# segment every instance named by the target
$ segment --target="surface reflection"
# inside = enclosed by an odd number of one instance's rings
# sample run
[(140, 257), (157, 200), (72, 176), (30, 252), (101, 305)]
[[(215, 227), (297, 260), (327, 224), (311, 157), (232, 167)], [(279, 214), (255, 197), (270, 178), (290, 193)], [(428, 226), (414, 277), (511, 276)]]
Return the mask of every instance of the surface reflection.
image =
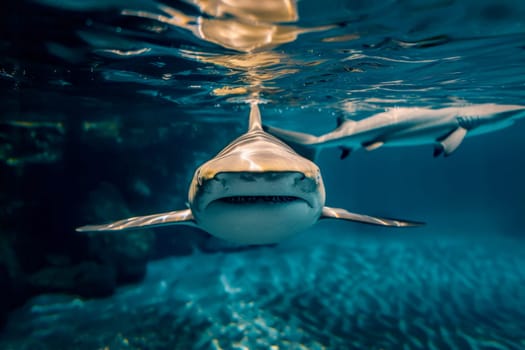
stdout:
[(191, 31), (198, 38), (218, 45), (224, 48), (242, 52), (252, 52), (257, 50), (268, 49), (278, 46), (278, 45), (295, 41), (300, 34), (317, 31), (328, 30), (334, 26), (321, 26), (305, 28), (290, 24), (297, 21), (299, 17), (295, 0), (243, 1), (239, 0), (221, 1), (194, 0), (190, 2), (198, 7), (200, 11), (208, 16), (195, 16), (187, 15), (179, 10), (163, 4), (158, 5), (160, 13), (136, 10), (122, 10), (123, 15), (134, 16), (156, 20), (162, 23), (181, 28)]
[(294, 22), (298, 20), (297, 4), (295, 0), (267, 0), (263, 1), (245, 0), (191, 0), (189, 2), (197, 6), (202, 12), (214, 17), (223, 17), (229, 15), (251, 21), (278, 23), (276, 22)]
[(242, 86), (226, 86), (214, 89), (212, 93), (218, 96), (252, 93), (258, 93), (264, 90), (267, 92), (272, 89), (268, 84), (277, 79), (290, 74), (296, 73), (299, 70), (295, 68), (290, 68), (293, 64), (292, 60), (285, 54), (271, 51), (225, 55), (213, 54), (183, 50), (181, 53), (183, 57), (201, 62), (214, 64), (220, 66), (230, 69), (230, 75), (239, 75), (239, 79), (235, 82)]
[(233, 74), (240, 74), (241, 78), (237, 83), (242, 86), (226, 86), (214, 89), (211, 94), (220, 96), (250, 93), (257, 94), (262, 90), (268, 90), (262, 82), (269, 82), (285, 75), (297, 72), (297, 69), (290, 68), (276, 69), (269, 69), (290, 60), (285, 54), (270, 50), (279, 45), (295, 41), (300, 34), (317, 31), (328, 30), (334, 26), (321, 26), (306, 28), (291, 24), (297, 22), (299, 18), (296, 0), (244, 1), (239, 0), (223, 1), (194, 0), (190, 2), (196, 6), (205, 15), (201, 16), (190, 16), (177, 9), (164, 5), (158, 4), (160, 14), (147, 11), (123, 10), (121, 14), (150, 19), (166, 24), (191, 31), (196, 37), (227, 49), (238, 51), (240, 53), (220, 54), (193, 52), (189, 50), (183, 50), (182, 54), (186, 58), (227, 68), (231, 70)]

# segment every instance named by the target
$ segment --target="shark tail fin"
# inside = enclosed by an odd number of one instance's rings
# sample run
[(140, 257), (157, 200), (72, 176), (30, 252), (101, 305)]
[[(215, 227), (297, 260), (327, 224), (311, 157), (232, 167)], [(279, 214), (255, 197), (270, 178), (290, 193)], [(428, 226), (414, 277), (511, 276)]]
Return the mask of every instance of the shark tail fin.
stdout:
[(319, 152), (318, 138), (316, 136), (304, 133), (282, 129), (265, 125), (264, 128), (265, 131), (280, 139), (286, 143), (291, 147), (298, 153), (304, 157), (311, 160), (315, 160)]
[(305, 145), (297, 143), (289, 142), (287, 142), (299, 155), (312, 161), (315, 161), (319, 153), (319, 148), (311, 145)]
[(249, 126), (248, 131), (262, 130), (262, 125), (260, 111), (257, 103), (253, 102), (251, 105), (250, 113), (249, 118)]

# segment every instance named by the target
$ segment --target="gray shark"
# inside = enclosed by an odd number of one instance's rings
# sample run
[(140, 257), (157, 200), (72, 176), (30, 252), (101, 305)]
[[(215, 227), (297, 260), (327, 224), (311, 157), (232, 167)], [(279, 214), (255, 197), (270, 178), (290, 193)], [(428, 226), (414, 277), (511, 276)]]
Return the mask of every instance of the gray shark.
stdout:
[(315, 158), (321, 148), (337, 147), (342, 150), (341, 159), (346, 158), (354, 149), (363, 148), (369, 151), (384, 147), (423, 145), (430, 144), (434, 145), (434, 157), (441, 155), (448, 156), (456, 150), (466, 136), (472, 136), (494, 131), (507, 127), (513, 124), (515, 120), (525, 116), (525, 106), (515, 105), (479, 104), (469, 106), (435, 109), (414, 107), (406, 108), (397, 107), (358, 121), (343, 119), (338, 119), (338, 126), (334, 131), (320, 136), (316, 136), (269, 126), (265, 126), (266, 131), (288, 143), (300, 153), (311, 159)]
[(114, 231), (166, 225), (181, 224), (198, 227), (216, 237), (232, 242), (243, 244), (263, 244), (276, 243), (325, 219), (339, 219), (377, 225), (400, 227), (420, 225), (415, 222), (381, 218), (352, 213), (340, 208), (325, 207), (325, 191), (320, 170), (316, 164), (298, 154), (282, 141), (262, 130), (260, 113), (257, 104), (253, 103), (251, 107), (248, 131), (229, 144), (213, 158), (196, 169), (189, 189), (188, 202), (189, 208), (170, 212), (130, 218), (103, 225), (90, 225), (77, 228), (78, 232), (99, 231)]

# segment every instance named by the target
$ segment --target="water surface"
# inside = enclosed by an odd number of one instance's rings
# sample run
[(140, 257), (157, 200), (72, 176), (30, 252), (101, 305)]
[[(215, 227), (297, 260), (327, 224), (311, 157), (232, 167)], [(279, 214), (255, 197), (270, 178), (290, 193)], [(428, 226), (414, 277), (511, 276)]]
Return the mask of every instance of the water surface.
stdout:
[[(42, 0), (9, 2), (0, 22), (1, 159), (3, 184), (4, 230), (14, 237), (23, 228), (33, 233), (24, 244), (63, 254), (71, 250), (72, 228), (84, 224), (80, 212), (91, 191), (108, 182), (123, 195), (103, 197), (102, 203), (126, 202), (131, 214), (140, 215), (183, 208), (192, 171), (246, 129), (249, 101), (258, 100), (266, 124), (318, 134), (334, 129), (338, 116), (359, 120), (393, 107), (440, 108), (484, 103), (525, 104), (525, 3), (518, 1), (350, 1), (278, 0), (255, 4), (251, 2), (201, 1)], [(318, 161), (327, 187), (327, 204), (358, 212), (427, 221), (426, 227), (408, 231), (382, 229), (342, 223), (324, 223), (281, 245), (238, 252), (196, 253), (150, 263), (145, 281), (119, 289), (115, 296), (95, 300), (59, 295), (38, 296), (14, 312), (1, 337), (0, 344), (7, 349), (65, 347), (73, 349), (260, 349), (515, 349), (525, 348), (523, 221), (525, 206), (524, 121), (519, 121), (510, 128), (465, 140), (453, 157), (433, 159), (430, 146), (358, 151), (342, 162), (336, 149), (323, 151)], [(160, 233), (177, 247), (190, 245), (164, 228)], [(161, 256), (175, 254), (166, 247)]]

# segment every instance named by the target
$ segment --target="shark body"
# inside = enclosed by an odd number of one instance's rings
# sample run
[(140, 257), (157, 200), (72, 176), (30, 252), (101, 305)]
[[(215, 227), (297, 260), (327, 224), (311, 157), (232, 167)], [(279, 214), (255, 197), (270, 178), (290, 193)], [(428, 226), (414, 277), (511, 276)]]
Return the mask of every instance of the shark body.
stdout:
[(381, 218), (352, 213), (342, 209), (325, 206), (325, 190), (320, 170), (316, 164), (296, 153), (293, 149), (277, 138), (263, 131), (258, 106), (252, 103), (250, 114), (248, 131), (233, 141), (214, 157), (199, 167), (195, 172), (189, 189), (187, 209), (120, 220), (112, 223), (100, 225), (90, 225), (77, 228), (78, 232), (105, 231), (115, 231), (165, 225), (182, 224), (198, 227), (214, 236), (233, 242), (243, 244), (264, 244), (275, 243), (311, 226), (321, 219), (340, 219), (378, 225), (400, 227), (420, 225), (415, 222)]
[(355, 149), (363, 148), (370, 151), (383, 147), (390, 147), (424, 145), (430, 144), (434, 146), (434, 156), (443, 155), (447, 156), (453, 153), (460, 145), (466, 136), (471, 136), (494, 131), (510, 126), (517, 119), (525, 116), (525, 106), (515, 105), (479, 104), (462, 107), (450, 107), (439, 109), (420, 108), (416, 107), (408, 108), (393, 108), (386, 111), (358, 121), (348, 120), (340, 120), (336, 129), (329, 133), (319, 136), (281, 129), (269, 126), (264, 126), (266, 131), (283, 140), (309, 158), (314, 159), (320, 149), (332, 147), (337, 147), (342, 150), (341, 159), (345, 158)]

